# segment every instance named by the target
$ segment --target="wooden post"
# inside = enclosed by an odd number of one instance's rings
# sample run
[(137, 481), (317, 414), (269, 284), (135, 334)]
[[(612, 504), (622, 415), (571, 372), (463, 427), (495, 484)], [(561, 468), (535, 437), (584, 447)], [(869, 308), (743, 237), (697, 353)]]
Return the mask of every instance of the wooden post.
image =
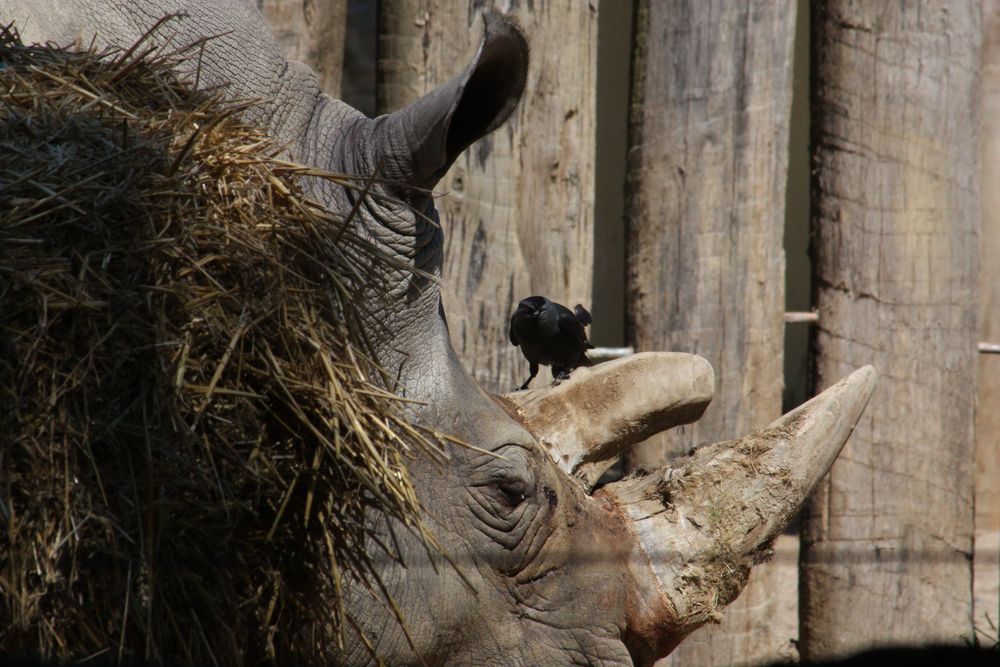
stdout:
[[(1000, 640), (1000, 512), (1000, 409), (1000, 354), (980, 354), (978, 369), (979, 407), (976, 423), (975, 555), (974, 560), (974, 623), (979, 640), (988, 646)], [(996, 261), (1000, 254), (1000, 189), (992, 185), (1000, 182), (1000, 0), (988, 0), (984, 4), (983, 29), (982, 113), (982, 178), (985, 185), (982, 195), (982, 229), (980, 251), (980, 341), (1000, 344), (1000, 264)]]
[(674, 454), (715, 439), (733, 437), (779, 416), (781, 399), (784, 273), (782, 242), (795, 2), (776, 3), (680, 0), (669, 2), (641, 1), (638, 8), (627, 183), (629, 223), (627, 321), (629, 342), (638, 350), (664, 349), (702, 354), (714, 365), (717, 379), (717, 394), (705, 415), (694, 427), (669, 437)]
[[(795, 3), (718, 0), (640, 0), (637, 7), (627, 183), (628, 250), (627, 337), (636, 350), (669, 350), (697, 353), (711, 361), (717, 382), (714, 401), (697, 424), (647, 443), (630, 462), (635, 466), (654, 466), (698, 444), (737, 437), (778, 417), (781, 411), (784, 292), (783, 237)], [(778, 561), (754, 571), (749, 589), (726, 611), (722, 626), (699, 630), (668, 658), (674, 665), (740, 664), (788, 655), (795, 628), (794, 611), (782, 615), (775, 595), (783, 589), (794, 591), (796, 572), (786, 556), (783, 574)]]
[(256, 0), (257, 5), (267, 21), (288, 58), (307, 64), (316, 72), (323, 92), (339, 98), (343, 61), (347, 0)]
[[(522, 101), (510, 120), (495, 132), (479, 141), (460, 157), (436, 189), (445, 195), (436, 201), (445, 234), (443, 301), (454, 345), (466, 367), (487, 390), (506, 391), (527, 378), (529, 365), (508, 340), (509, 317), (520, 299), (539, 293), (572, 308), (578, 302), (590, 307), (592, 279), (597, 21), (596, 1), (558, 0), (544, 3), (520, 3), (511, 13), (523, 28), (532, 50), (528, 82)], [(455, 75), (470, 58), (481, 37), (480, 2), (445, 0), (383, 0), (379, 7), (378, 101), (381, 112), (393, 111)], [(552, 378), (544, 368), (532, 386), (550, 383)]]
[(972, 637), (973, 433), (976, 390), (979, 233), (979, 85), (981, 30), (980, 3), (928, 0), (914, 4), (829, 0), (813, 4), (813, 254), (819, 322), (814, 340), (816, 390), (825, 388), (856, 367), (873, 363), (879, 375), (878, 386), (864, 416), (809, 507), (802, 534), (801, 658), (815, 660), (883, 643), (961, 642)]

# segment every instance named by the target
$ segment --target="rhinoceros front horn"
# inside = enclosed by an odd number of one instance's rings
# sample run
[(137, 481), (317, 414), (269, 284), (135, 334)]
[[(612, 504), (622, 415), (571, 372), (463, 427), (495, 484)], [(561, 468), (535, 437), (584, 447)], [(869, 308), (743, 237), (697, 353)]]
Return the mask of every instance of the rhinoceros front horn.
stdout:
[[(751, 566), (769, 557), (772, 542), (797, 512), (836, 458), (868, 403), (877, 374), (867, 365), (765, 428), (739, 439), (705, 446), (657, 471), (604, 485), (592, 493), (615, 504), (636, 539), (630, 564), (634, 589), (630, 589), (625, 640), (638, 664), (648, 664), (669, 652), (687, 633), (718, 617), (720, 608), (735, 599), (746, 583)], [(554, 388), (508, 395), (505, 399), (563, 469), (577, 477), (589, 492), (596, 478), (626, 447), (667, 427), (696, 420), (712, 398), (713, 376), (709, 364), (698, 356), (672, 353), (648, 353), (574, 372), (572, 379)]]

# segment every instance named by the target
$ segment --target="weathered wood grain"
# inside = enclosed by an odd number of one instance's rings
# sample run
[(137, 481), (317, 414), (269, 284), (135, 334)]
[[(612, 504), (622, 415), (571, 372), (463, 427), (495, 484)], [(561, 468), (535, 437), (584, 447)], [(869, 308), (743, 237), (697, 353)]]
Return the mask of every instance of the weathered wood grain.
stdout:
[[(508, 390), (528, 377), (528, 364), (508, 340), (509, 318), (519, 299), (538, 293), (572, 307), (578, 302), (590, 306), (592, 278), (597, 17), (596, 3), (562, 0), (540, 3), (495, 3), (501, 11), (515, 4), (511, 13), (523, 28), (533, 52), (524, 97), (511, 119), (495, 132), (476, 143), (460, 157), (436, 189), (446, 194), (437, 201), (445, 234), (443, 301), (453, 343), (466, 367), (485, 388), (494, 391)], [(386, 0), (380, 4), (378, 101), (381, 112), (396, 109), (458, 73), (470, 58), (481, 36), (479, 9), (488, 2), (444, 0)], [(552, 381), (545, 368), (534, 383)]]
[[(975, 553), (974, 562), (974, 624), (983, 634), (978, 637), (986, 644), (1000, 640), (1000, 536), (1000, 409), (1000, 355), (980, 354), (978, 369), (979, 408), (976, 417)], [(1000, 342), (1000, 243), (1000, 164), (1000, 0), (987, 0), (984, 4), (983, 30), (982, 111), (982, 223), (980, 253), (980, 341)]]
[(347, 0), (256, 0), (258, 6), (288, 58), (308, 64), (317, 73), (322, 91), (335, 97), (339, 97), (343, 63)]
[[(667, 350), (697, 353), (709, 360), (716, 372), (716, 398), (698, 423), (644, 444), (632, 459), (633, 466), (653, 466), (700, 444), (737, 437), (776, 418), (781, 411), (784, 290), (783, 232), (793, 43), (796, 7), (794, 2), (642, 0), (637, 8), (627, 183), (627, 338), (639, 350)], [(698, 630), (669, 657), (668, 665), (742, 664), (787, 655), (796, 621), (792, 613), (778, 619), (771, 615), (781, 591), (795, 591), (794, 568), (771, 563), (753, 571), (751, 586), (727, 609), (722, 625)]]
[(813, 4), (813, 256), (820, 320), (814, 340), (816, 389), (826, 387), (849, 370), (870, 362), (879, 372), (879, 385), (864, 417), (810, 505), (803, 529), (800, 646), (803, 659), (824, 658), (876, 643), (960, 642), (972, 635), (973, 432), (976, 391), (979, 230), (979, 139), (980, 3), (939, 0), (908, 3), (875, 3), (830, 0)]
[(674, 454), (708, 441), (735, 436), (775, 419), (781, 407), (784, 266), (782, 244), (795, 3), (692, 1), (639, 3), (628, 162), (628, 337), (638, 350), (661, 349), (701, 354), (716, 370), (717, 390), (713, 404), (695, 427), (669, 438)]

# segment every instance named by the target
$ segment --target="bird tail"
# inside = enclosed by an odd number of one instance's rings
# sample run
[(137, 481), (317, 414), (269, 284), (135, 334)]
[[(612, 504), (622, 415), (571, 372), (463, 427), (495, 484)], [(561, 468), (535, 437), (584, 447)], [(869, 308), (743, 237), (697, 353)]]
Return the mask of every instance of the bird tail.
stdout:
[(592, 324), (592, 317), (589, 311), (582, 306), (581, 304), (577, 304), (574, 309), (575, 314), (577, 319), (580, 323), (585, 326)]

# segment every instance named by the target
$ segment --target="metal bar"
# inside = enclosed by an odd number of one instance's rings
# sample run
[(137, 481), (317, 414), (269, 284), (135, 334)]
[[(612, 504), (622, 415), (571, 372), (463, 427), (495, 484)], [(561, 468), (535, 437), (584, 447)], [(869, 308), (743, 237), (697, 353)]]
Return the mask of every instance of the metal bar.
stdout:
[(596, 347), (587, 351), (587, 356), (595, 362), (607, 361), (632, 355), (634, 352), (634, 348), (630, 347)]
[(784, 319), (785, 323), (815, 323), (819, 321), (819, 316), (817, 312), (813, 311), (793, 311), (784, 313)]
[[(634, 354), (634, 348), (629, 347), (597, 347), (588, 351), (588, 357), (595, 361), (605, 361), (620, 358)], [(818, 314), (813, 312), (785, 312), (785, 323), (812, 323), (818, 321)], [(978, 347), (979, 353), (988, 354), (1000, 354), (1000, 343), (993, 343), (979, 342)]]

